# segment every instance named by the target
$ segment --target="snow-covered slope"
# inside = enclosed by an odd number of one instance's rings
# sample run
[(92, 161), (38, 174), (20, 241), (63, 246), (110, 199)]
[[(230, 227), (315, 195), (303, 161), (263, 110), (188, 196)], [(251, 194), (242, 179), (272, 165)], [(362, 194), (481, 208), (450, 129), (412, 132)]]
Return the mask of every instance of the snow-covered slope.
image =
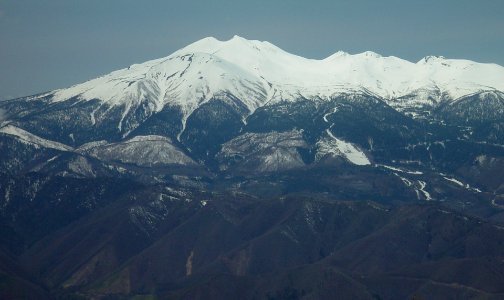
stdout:
[(57, 102), (77, 97), (83, 100), (99, 99), (112, 106), (124, 106), (124, 115), (141, 100), (153, 112), (160, 111), (166, 104), (177, 105), (183, 110), (185, 119), (201, 104), (222, 92), (229, 92), (242, 101), (251, 112), (268, 102), (282, 100), (294, 100), (302, 96), (308, 98), (319, 97), (323, 99), (345, 92), (359, 91), (372, 93), (400, 106), (394, 99), (413, 94), (417, 96), (412, 101), (430, 103), (443, 99), (455, 99), (484, 90), (495, 90), (504, 91), (504, 68), (494, 64), (483, 64), (465, 60), (455, 60), (438, 57), (427, 57), (415, 63), (395, 57), (384, 57), (370, 51), (354, 55), (339, 51), (323, 60), (308, 59), (288, 53), (268, 42), (252, 41), (236, 36), (227, 41), (220, 41), (214, 38), (205, 38), (177, 51), (170, 56), (129, 67), (69, 88), (54, 91), (52, 100)]
[(317, 160), (319, 160), (324, 157), (328, 155), (330, 156), (341, 157), (353, 164), (358, 165), (369, 165), (371, 164), (365, 153), (356, 146), (350, 143), (343, 140), (339, 139), (333, 135), (329, 128), (326, 131), (328, 137), (326, 137), (317, 142), (317, 152), (316, 156)]
[(21, 140), (21, 141), (35, 145), (36, 147), (40, 147), (54, 149), (62, 151), (73, 151), (72, 147), (62, 144), (58, 142), (52, 141), (42, 138), (15, 126), (11, 125), (8, 125), (0, 128), (0, 133), (2, 133), (10, 135), (15, 136)]
[(193, 166), (197, 164), (179, 149), (172, 144), (171, 140), (165, 137), (157, 136), (138, 136), (123, 142), (105, 145), (98, 143), (94, 146), (89, 144), (79, 149), (82, 152), (90, 155), (104, 161), (117, 161), (125, 163), (135, 164), (139, 166), (153, 167), (154, 166), (179, 165)]

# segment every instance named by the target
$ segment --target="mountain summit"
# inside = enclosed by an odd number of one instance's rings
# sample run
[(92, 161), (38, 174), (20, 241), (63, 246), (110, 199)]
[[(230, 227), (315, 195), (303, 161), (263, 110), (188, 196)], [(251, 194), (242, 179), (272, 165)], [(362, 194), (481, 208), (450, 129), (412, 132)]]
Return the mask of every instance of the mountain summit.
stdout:
[[(56, 91), (53, 101), (63, 101), (76, 96), (86, 100), (97, 99), (113, 103), (121, 103), (128, 102), (128, 93), (137, 93), (147, 86), (166, 97), (159, 96), (157, 104), (169, 103), (170, 87), (177, 86), (185, 89), (190, 86), (194, 90), (207, 90), (214, 92), (226, 90), (243, 92), (240, 88), (258, 90), (274, 90), (279, 98), (300, 94), (308, 96), (314, 95), (328, 97), (345, 89), (364, 89), (385, 98), (401, 97), (419, 89), (436, 87), (454, 99), (483, 90), (491, 89), (504, 91), (504, 68), (494, 64), (483, 64), (465, 60), (454, 60), (431, 56), (421, 59), (417, 64), (394, 57), (385, 57), (370, 51), (352, 55), (340, 51), (323, 60), (307, 59), (287, 52), (268, 42), (249, 40), (237, 36), (227, 41), (220, 41), (211, 37), (200, 40), (179, 50), (167, 57), (132, 66), (70, 88)], [(257, 99), (257, 103), (248, 103), (252, 109), (264, 99)], [(181, 99), (181, 104), (187, 103), (189, 99)]]

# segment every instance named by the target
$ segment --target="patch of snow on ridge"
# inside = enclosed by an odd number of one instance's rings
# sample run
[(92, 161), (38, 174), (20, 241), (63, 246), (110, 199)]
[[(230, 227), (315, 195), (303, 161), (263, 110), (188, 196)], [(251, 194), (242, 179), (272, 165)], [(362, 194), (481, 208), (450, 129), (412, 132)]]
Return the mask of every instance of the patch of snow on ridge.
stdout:
[(317, 156), (319, 159), (328, 154), (343, 157), (351, 163), (357, 165), (369, 165), (371, 164), (365, 153), (361, 151), (358, 147), (350, 143), (337, 138), (332, 133), (329, 128), (325, 131), (331, 139), (324, 139), (320, 140), (317, 144), (318, 149)]
[(73, 151), (73, 148), (64, 144), (42, 138), (20, 128), (16, 127), (12, 125), (8, 125), (0, 128), (0, 133), (4, 133), (6, 134), (15, 136), (21, 139), (22, 141), (30, 143), (35, 145), (58, 150), (63, 151)]
[(405, 173), (415, 175), (422, 175), (423, 173), (424, 172), (416, 171), (411, 171), (399, 168), (386, 165), (378, 164), (376, 166), (385, 168), (393, 171)]
[(450, 178), (445, 176), (443, 176), (444, 179), (451, 182), (456, 184), (457, 185), (466, 189), (473, 192), (479, 193), (483, 192), (480, 189), (472, 187), (468, 184), (464, 184), (464, 183), (454, 178)]
[(325, 114), (324, 113), (323, 120), (327, 123), (329, 122), (327, 118), (328, 116), (337, 112), (338, 110), (337, 106), (336, 108), (335, 106), (332, 111), (333, 112), (329, 112)]
[(452, 182), (462, 187), (464, 187), (464, 184), (460, 181), (456, 179), (452, 178), (450, 178), (443, 176), (444, 179), (448, 181)]
[(393, 174), (397, 176), (401, 179), (401, 180), (406, 186), (411, 187), (413, 185), (411, 181), (408, 179), (403, 177), (396, 173)]
[(428, 193), (425, 189), (427, 185), (426, 182), (422, 181), (419, 180), (418, 182), (420, 186), (419, 189), (419, 191), (423, 193), (424, 196), (426, 201), (430, 201), (433, 200), (429, 192)]

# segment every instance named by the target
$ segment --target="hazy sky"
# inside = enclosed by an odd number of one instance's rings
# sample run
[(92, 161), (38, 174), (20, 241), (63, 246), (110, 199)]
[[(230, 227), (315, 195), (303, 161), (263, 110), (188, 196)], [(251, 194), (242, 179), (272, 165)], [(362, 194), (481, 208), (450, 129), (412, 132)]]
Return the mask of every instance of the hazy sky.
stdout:
[(239, 0), (174, 1), (144, 0), (0, 0), (0, 99), (12, 98), (64, 87), (140, 62), (165, 56), (190, 43), (207, 36), (213, 36), (219, 39), (228, 39), (236, 34), (249, 39), (267, 40), (289, 52), (311, 58), (324, 58), (339, 50), (354, 53), (370, 50), (387, 56), (392, 55), (416, 62), (425, 55), (440, 55), (451, 58), (465, 58), (481, 62), (493, 62), (504, 65), (504, 0), (323, 0), (319, 1)]

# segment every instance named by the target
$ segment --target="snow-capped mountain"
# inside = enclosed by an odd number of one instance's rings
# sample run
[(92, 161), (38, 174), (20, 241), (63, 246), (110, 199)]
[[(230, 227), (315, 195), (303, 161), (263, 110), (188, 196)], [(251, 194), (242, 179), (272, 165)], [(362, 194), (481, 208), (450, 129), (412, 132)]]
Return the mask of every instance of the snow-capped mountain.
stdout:
[(395, 57), (384, 57), (370, 51), (353, 55), (341, 51), (321, 60), (309, 59), (291, 54), (268, 42), (249, 40), (236, 36), (227, 41), (220, 41), (211, 37), (200, 40), (174, 53), (167, 57), (132, 66), (66, 89), (53, 92), (53, 101), (64, 101), (76, 96), (84, 100), (99, 99), (113, 105), (129, 104), (132, 98), (138, 99), (148, 95), (155, 96), (153, 100), (154, 109), (158, 110), (168, 103), (174, 102), (190, 110), (195, 105), (194, 101), (208, 100), (212, 94), (227, 90), (237, 96), (249, 96), (243, 101), (251, 111), (271, 99), (288, 100), (294, 96), (301, 95), (308, 98), (315, 96), (326, 98), (343, 91), (366, 90), (385, 99), (399, 98), (419, 90), (436, 90), (454, 99), (484, 90), (495, 90), (504, 91), (504, 68), (495, 64), (485, 64), (469, 61), (430, 56), (414, 63)]
[[(484, 91), (504, 91), (504, 68), (495, 64), (485, 64), (464, 60), (448, 59), (430, 56), (414, 63), (395, 57), (384, 57), (371, 51), (353, 55), (341, 51), (321, 60), (309, 59), (291, 54), (268, 42), (249, 40), (236, 36), (226, 42), (209, 37), (196, 42), (164, 58), (130, 66), (84, 83), (38, 96), (48, 98), (52, 104), (77, 99), (81, 101), (98, 100), (109, 109), (120, 107), (121, 116), (118, 121), (117, 128), (127, 134), (139, 124), (131, 124), (124, 129), (125, 118), (142, 106), (142, 113), (148, 116), (161, 111), (167, 105), (180, 107), (182, 114), (182, 128), (178, 135), (179, 140), (187, 119), (197, 108), (217, 95), (229, 93), (239, 99), (246, 109), (244, 118), (261, 106), (284, 100), (291, 101), (301, 98), (314, 99), (329, 99), (341, 94), (358, 92), (371, 94), (386, 100), (391, 106), (401, 109), (426, 105), (436, 105), (443, 100), (454, 100)], [(100, 105), (89, 113), (90, 125), (94, 125), (100, 113)]]
[[(499, 126), (481, 125), (487, 121), (500, 122), (504, 106), (504, 68), (495, 64), (483, 64), (465, 60), (453, 60), (440, 57), (426, 57), (415, 63), (395, 57), (384, 57), (371, 51), (353, 55), (340, 51), (322, 60), (309, 59), (291, 54), (270, 43), (234, 37), (227, 41), (206, 38), (185, 47), (166, 57), (131, 66), (68, 88), (0, 103), (0, 108), (4, 113), (1, 132), (30, 138), (36, 144), (41, 140), (66, 149), (76, 149), (85, 144), (99, 143), (102, 150), (95, 150), (95, 157), (129, 157), (124, 161), (133, 162), (135, 157), (149, 149), (153, 150), (152, 162), (141, 161), (143, 165), (155, 164), (159, 161), (187, 164), (201, 162), (225, 169), (221, 159), (229, 157), (228, 149), (255, 149), (254, 141), (263, 139), (261, 154), (235, 152), (248, 161), (267, 161), (271, 166), (262, 165), (261, 170), (285, 169), (321, 161), (323, 157), (338, 157), (356, 165), (371, 165), (376, 147), (404, 146), (420, 142), (419, 133), (426, 130), (413, 121), (416, 117), (426, 117), (428, 121), (453, 126), (466, 126), (463, 132), (451, 133), (450, 138), (471, 138), (498, 143), (504, 138), (504, 130)], [(305, 148), (309, 155), (304, 160), (290, 149), (282, 152), (275, 141), (282, 138), (283, 132), (297, 132), (301, 136), (300, 145), (309, 142)], [(274, 166), (271, 156), (285, 162), (297, 162), (291, 166)], [(181, 159), (171, 159), (162, 156), (167, 148)], [(250, 140), (248, 146), (238, 145), (244, 140)], [(431, 140), (447, 138), (431, 135)], [(158, 137), (156, 143), (147, 137)]]
[[(504, 139), (504, 130), (494, 122), (501, 122), (504, 109), (504, 68), (494, 64), (483, 64), (465, 60), (452, 60), (439, 57), (427, 57), (415, 63), (393, 57), (383, 57), (371, 51), (353, 55), (341, 51), (322, 60), (308, 59), (288, 53), (268, 42), (249, 40), (236, 36), (226, 42), (206, 37), (166, 57), (131, 66), (68, 88), (0, 103), (0, 109), (4, 112), (0, 132), (15, 136), (21, 141), (82, 154), (81, 148), (87, 145), (99, 145), (86, 155), (107, 161), (115, 160), (138, 165), (179, 164), (186, 166), (198, 164), (227, 171), (232, 164), (238, 169), (255, 170), (285, 170), (328, 161), (336, 157), (351, 164), (365, 166), (377, 159), (393, 159), (398, 148), (426, 142), (427, 129), (430, 142), (463, 139), (500, 144)], [(446, 135), (444, 129), (428, 128), (414, 121), (417, 117), (442, 126), (460, 126)], [(289, 148), (279, 142), (296, 131), (296, 142)], [(387, 153), (379, 149), (390, 148)]]

